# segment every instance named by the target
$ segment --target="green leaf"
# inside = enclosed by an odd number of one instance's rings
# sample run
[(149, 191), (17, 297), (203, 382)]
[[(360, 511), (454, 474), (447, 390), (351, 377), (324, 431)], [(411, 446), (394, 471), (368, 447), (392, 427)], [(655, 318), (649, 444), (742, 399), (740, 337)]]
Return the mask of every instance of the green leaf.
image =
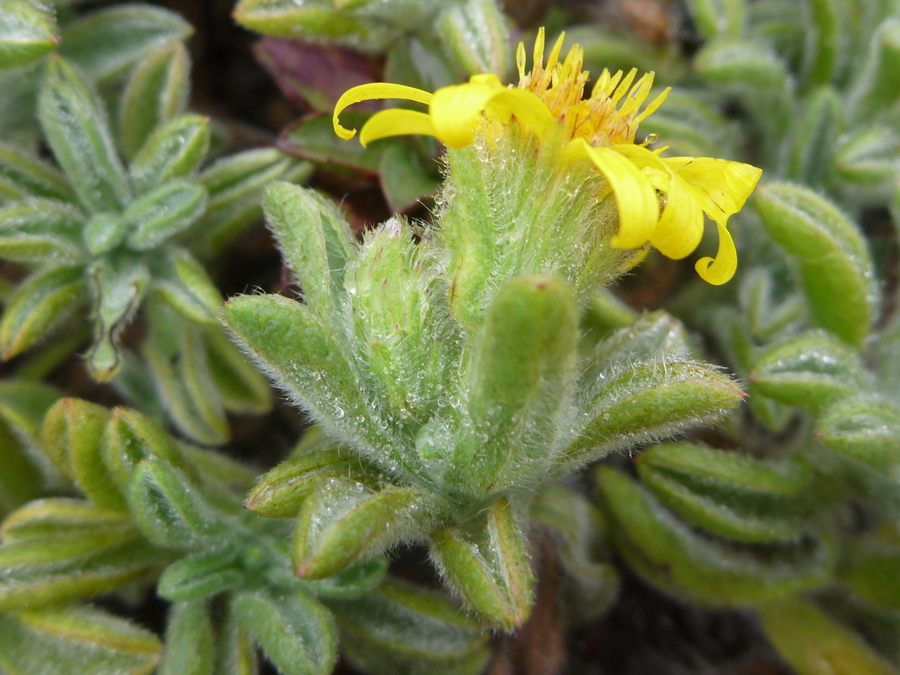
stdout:
[(0, 208), (0, 257), (10, 260), (24, 262), (52, 260), (58, 264), (75, 262), (84, 255), (81, 243), (81, 234), (84, 218), (79, 210), (67, 203), (46, 199), (29, 199), (24, 201), (14, 202)]
[(328, 603), (340, 627), (342, 651), (353, 664), (363, 672), (376, 672), (385, 675), (429, 675), (436, 672), (445, 675), (476, 675), (482, 672), (489, 656), (488, 637), (478, 622), (462, 613), (457, 605), (441, 595), (396, 581), (387, 581), (375, 592), (351, 601), (332, 601)]
[(463, 600), (467, 607), (487, 623), (506, 631), (512, 631), (522, 626), (530, 614), (533, 601), (533, 575), (528, 559), (526, 538), (514, 516), (509, 501), (503, 497), (464, 525), (447, 527), (432, 534), (430, 554), (445, 581)]
[(796, 596), (763, 606), (757, 610), (765, 633), (785, 661), (800, 675), (897, 675), (897, 669), (864, 642), (862, 638), (849, 628), (833, 620), (810, 602)]
[(144, 195), (132, 203), (124, 213), (124, 217), (131, 225), (133, 229), (126, 242), (127, 247), (137, 251), (146, 251), (154, 248), (190, 227), (205, 210), (207, 196), (204, 187), (182, 179), (175, 179)]
[(196, 468), (189, 461), (172, 437), (147, 417), (136, 411), (120, 408), (115, 408), (105, 435), (105, 462), (112, 476), (114, 482), (124, 494), (128, 494), (134, 486), (133, 474), (137, 466), (144, 460), (153, 460), (172, 468), (187, 477), (190, 482), (199, 483), (199, 476)]
[(339, 310), (340, 293), (343, 289), (343, 278), (348, 262), (356, 258), (351, 231), (341, 211), (327, 199), (310, 190), (286, 183), (275, 182), (266, 189), (263, 199), (263, 208), (267, 224), (277, 237), (280, 249), (297, 277), (303, 293), (305, 303), (321, 318), (332, 318)]
[(462, 0), (459, 2), (449, 3), (438, 16), (435, 22), (435, 30), (444, 49), (467, 74), (493, 73), (504, 80), (510, 68), (509, 32), (506, 19), (496, 2), (489, 0)]
[(689, 522), (711, 533), (733, 540), (751, 543), (798, 541), (803, 534), (801, 516), (809, 505), (810, 476), (794, 465), (773, 465), (733, 452), (726, 452), (688, 443), (653, 446), (637, 457), (638, 474), (654, 496)]
[(352, 565), (343, 571), (330, 577), (319, 580), (310, 580), (304, 579), (304, 588), (323, 600), (343, 600), (356, 599), (372, 593), (383, 581), (388, 570), (389, 562), (386, 557), (373, 557)]
[(0, 418), (22, 442), (30, 443), (34, 441), (36, 446), (40, 445), (38, 438), (45, 415), (50, 407), (60, 399), (60, 392), (53, 386), (39, 382), (21, 380), (17, 381), (6, 377), (0, 384)]
[(832, 179), (834, 160), (833, 155), (836, 141), (843, 128), (843, 101), (832, 87), (821, 87), (812, 93), (805, 102), (801, 113), (795, 121), (790, 139), (790, 151), (788, 163), (787, 176), (791, 179), (812, 186), (823, 187), (829, 184)]
[(561, 597), (566, 615), (581, 623), (595, 619), (608, 610), (617, 597), (621, 585), (619, 573), (611, 561), (611, 549), (608, 539), (608, 526), (601, 512), (585, 497), (558, 484), (550, 483), (540, 487), (530, 508), (530, 516), (535, 524), (544, 526), (550, 532), (565, 573), (562, 579)]
[(0, 68), (6, 68), (33, 62), (51, 51), (58, 42), (56, 21), (52, 9), (37, 0), (1, 0), (0, 5)]
[(236, 459), (230, 457), (214, 449), (208, 449), (189, 446), (182, 446), (187, 458), (197, 469), (205, 486), (213, 492), (226, 495), (237, 503), (244, 498), (254, 483), (258, 475), (258, 470)]
[(395, 212), (404, 212), (414, 207), (433, 195), (440, 189), (442, 182), (433, 163), (431, 168), (425, 166), (419, 154), (405, 145), (395, 144), (386, 149), (381, 157), (379, 168), (382, 188), (391, 210)]
[(57, 401), (60, 395), (54, 388), (38, 382), (7, 380), (0, 384), (0, 517), (18, 506), (60, 487), (63, 482), (55, 468), (48, 462), (40, 444), (40, 427), (47, 410)]
[(80, 267), (63, 267), (50, 269), (33, 275), (21, 284), (7, 304), (0, 323), (0, 348), (4, 359), (9, 359), (37, 344), (66, 322), (75, 317), (87, 302), (88, 291), (84, 270)]
[(217, 391), (226, 410), (234, 413), (259, 415), (268, 412), (272, 406), (272, 391), (267, 379), (249, 363), (248, 359), (228, 337), (223, 329), (207, 331), (204, 333), (211, 375), (215, 383)]
[(861, 68), (854, 75), (854, 82), (849, 95), (849, 118), (864, 121), (876, 116), (882, 111), (886, 111), (900, 98), (900, 86), (895, 75), (900, 65), (900, 20), (895, 15), (883, 22), (869, 39), (868, 50)]
[(74, 197), (71, 189), (63, 176), (54, 166), (35, 157), (14, 145), (0, 142), (0, 200), (36, 197), (70, 202)]
[(384, 81), (406, 85), (427, 91), (435, 91), (439, 88), (457, 83), (458, 79), (448, 58), (436, 45), (415, 35), (410, 35), (398, 41), (387, 55), (384, 72)]
[(218, 251), (247, 226), (260, 220), (262, 216), (260, 198), (264, 187), (272, 181), (279, 179), (303, 182), (312, 174), (313, 165), (303, 162), (298, 162), (273, 147), (241, 152), (221, 159), (202, 171), (198, 177), (199, 182), (207, 187), (209, 196), (206, 213), (199, 221), (192, 232), (191, 249), (201, 256), (208, 256)]
[(127, 537), (116, 531), (101, 533), (92, 530), (91, 536), (76, 539), (52, 536), (8, 543), (0, 547), (0, 611), (40, 608), (55, 604), (61, 604), (106, 593), (126, 584), (152, 577), (171, 561), (171, 555), (153, 547), (133, 534)]
[(72, 479), (90, 500), (99, 506), (118, 511), (127, 510), (123, 493), (114, 483), (105, 462), (105, 431), (112, 414), (105, 408), (82, 400), (68, 398), (61, 400), (50, 409), (45, 419), (42, 432), (43, 447), (58, 470), (64, 475)]
[(157, 595), (173, 602), (183, 602), (203, 599), (233, 589), (239, 589), (246, 584), (246, 574), (240, 567), (233, 551), (218, 550), (208, 553), (200, 553), (186, 557), (169, 566), (160, 577), (157, 587)]
[(759, 44), (737, 41), (726, 40), (708, 43), (695, 58), (695, 66), (702, 76), (712, 83), (735, 87), (741, 92), (754, 90), (771, 92), (776, 97), (789, 89), (789, 75), (783, 63), (772, 53)]
[(219, 637), (216, 641), (216, 675), (257, 675), (259, 671), (257, 651), (248, 631), (234, 618), (234, 613), (229, 605), (219, 626)]
[(864, 535), (848, 538), (839, 570), (840, 581), (855, 595), (862, 599), (870, 606), (881, 609), (894, 610), (900, 608), (900, 586), (897, 581), (900, 570), (900, 550), (897, 545), (896, 530), (888, 523)]
[(126, 158), (134, 158), (154, 131), (185, 111), (190, 87), (190, 58), (186, 49), (180, 41), (170, 46), (157, 50), (141, 61), (130, 76), (122, 96), (119, 109), (119, 124), (122, 150)]
[(135, 538), (138, 533), (127, 514), (96, 505), (89, 501), (70, 498), (45, 498), (30, 502), (7, 517), (0, 527), (0, 535), (5, 544), (47, 541), (81, 541), (95, 539), (101, 542), (117, 538)]
[(844, 16), (850, 12), (849, 4), (838, 0), (810, 0), (806, 5), (809, 17), (806, 24), (805, 62), (803, 68), (806, 85), (820, 85), (831, 81), (849, 59), (847, 54), (854, 47), (850, 44), (852, 33), (849, 29), (850, 17)]
[(120, 213), (106, 212), (94, 214), (85, 224), (83, 230), (84, 243), (89, 251), (94, 256), (104, 255), (113, 251), (123, 243), (131, 230), (132, 226)]
[(178, 548), (190, 546), (199, 539), (222, 538), (229, 529), (229, 524), (206, 501), (195, 486), (191, 485), (186, 477), (175, 469), (162, 462), (151, 460), (142, 462), (135, 469), (128, 497), (129, 509), (136, 524), (149, 539), (160, 546)]
[(261, 592), (239, 594), (235, 597), (233, 607), (235, 617), (257, 642), (268, 659), (285, 675), (328, 675), (337, 660), (337, 639), (333, 619), (321, 605), (301, 591), (274, 597)]
[(816, 437), (829, 448), (848, 458), (868, 464), (878, 470), (889, 472), (900, 463), (900, 409), (886, 402), (864, 397), (859, 397), (840, 402), (828, 409), (819, 421)]
[(897, 160), (900, 149), (900, 135), (887, 126), (877, 125), (865, 125), (841, 137), (834, 148), (835, 172), (838, 178), (850, 184), (850, 188), (860, 188), (864, 191), (879, 194), (889, 193), (900, 171)]
[[(389, 22), (354, 12), (351, 7), (339, 8), (329, 0), (317, 0), (300, 5), (290, 0), (241, 0), (236, 6), (233, 16), (238, 23), (251, 30), (266, 35), (295, 38), (318, 43), (324, 42), (354, 48), (360, 51), (381, 51), (401, 34), (400, 28), (392, 26)], [(417, 8), (418, 3), (402, 3), (399, 8), (406, 11), (404, 24), (417, 16), (421, 17), (422, 10)]]
[[(359, 416), (367, 419), (369, 411), (359, 386), (360, 379), (353, 364), (348, 361), (338, 340), (328, 328), (318, 320), (306, 306), (281, 296), (240, 296), (225, 303), (226, 324), (247, 347), (267, 372), (278, 376), (279, 383), (295, 401), (317, 420), (326, 420), (353, 440), (360, 432), (355, 421)], [(376, 435), (376, 430), (367, 428), (367, 438)]]
[(719, 37), (724, 37), (733, 39), (742, 36), (747, 8), (744, 0), (689, 0), (688, 8), (698, 30), (702, 37), (709, 41)]
[[(655, 71), (660, 80), (666, 82), (680, 81), (685, 66), (676, 50), (664, 43), (652, 44), (632, 31), (623, 31), (595, 22), (566, 27), (566, 44), (580, 44), (584, 49), (584, 69), (592, 73), (600, 73), (605, 67), (612, 72), (619, 70), (627, 71), (634, 67), (641, 71)], [(547, 43), (554, 44), (555, 37)]]
[(824, 331), (807, 331), (766, 347), (759, 354), (749, 378), (762, 394), (784, 403), (815, 411), (827, 405), (867, 389), (868, 383), (859, 355), (844, 343)]
[(640, 314), (631, 307), (625, 301), (608, 291), (603, 291), (590, 300), (585, 312), (581, 318), (581, 327), (584, 333), (583, 338), (590, 340), (595, 340), (601, 337), (607, 337), (616, 330), (630, 326), (639, 318)]
[(330, 449), (313, 452), (286, 460), (259, 478), (258, 482), (250, 492), (244, 506), (258, 515), (269, 518), (293, 518), (298, 514), (304, 501), (330, 479), (359, 473), (361, 466), (360, 460), (351, 457), (337, 449)]
[(582, 392), (587, 422), (582, 426), (576, 439), (565, 452), (564, 460), (556, 470), (557, 475), (564, 475), (579, 466), (618, 450), (627, 449), (649, 441), (659, 441), (676, 435), (691, 427), (708, 423), (719, 418), (743, 400), (743, 393), (738, 383), (720, 373), (715, 367), (681, 359), (669, 359), (663, 357), (628, 366), (620, 363), (597, 379), (593, 385)]
[(1, 424), (0, 429), (0, 518), (11, 510), (46, 493), (45, 476), (29, 449), (14, 433), (7, 424)]
[[(379, 172), (382, 153), (392, 142), (388, 140), (375, 141), (364, 147), (358, 142), (347, 142), (335, 136), (331, 115), (308, 115), (283, 131), (278, 139), (278, 147), (286, 153), (318, 163), (334, 164), (371, 174)], [(348, 129), (360, 129), (369, 118), (370, 114), (351, 111), (346, 111), (340, 114), (341, 124)]]
[(141, 61), (151, 53), (165, 46), (184, 41), (192, 32), (191, 26), (176, 13), (147, 4), (132, 4), (100, 10), (68, 26), (63, 33), (60, 52), (66, 58), (77, 64), (92, 82), (113, 78)]
[(0, 69), (0, 87), (5, 95), (0, 98), (0, 132), (4, 141), (14, 144), (20, 147), (31, 148), (37, 147), (40, 140), (34, 114), (38, 90), (45, 71), (45, 61), (41, 60), (11, 69)]
[[(804, 317), (804, 303), (798, 294), (792, 293), (784, 297), (778, 297), (775, 275), (767, 268), (753, 268), (747, 272), (739, 292), (739, 301), (752, 336), (760, 342), (767, 342), (790, 331), (792, 327), (798, 325)], [(744, 352), (738, 360), (742, 368), (748, 367), (753, 357), (753, 347), (739, 350)], [(735, 324), (733, 329), (740, 330)], [(735, 323), (740, 322), (739, 317)]]
[(192, 115), (182, 115), (156, 128), (136, 154), (130, 168), (132, 178), (137, 189), (143, 192), (157, 187), (168, 181), (178, 178), (192, 177), (196, 170), (205, 158), (210, 145), (210, 131), (208, 118)]
[(166, 255), (152, 271), (152, 292), (157, 295), (184, 318), (191, 322), (204, 326), (218, 327), (223, 299), (215, 285), (209, 277), (204, 267), (184, 249), (170, 248)]
[(834, 565), (834, 548), (828, 539), (805, 537), (797, 542), (757, 546), (718, 539), (696, 530), (669, 512), (643, 488), (623, 474), (609, 467), (600, 467), (595, 471), (601, 505), (610, 522), (612, 538), (618, 551), (635, 571), (652, 583), (669, 593), (704, 606), (753, 606), (777, 598), (823, 586), (829, 581)]
[(770, 139), (779, 139), (787, 129), (791, 119), (792, 108), (793, 82), (785, 64), (765, 43), (725, 39), (712, 42), (703, 47), (694, 59), (694, 68), (708, 83), (722, 87), (740, 98), (742, 103), (751, 111)]
[(894, 396), (896, 401), (900, 396), (900, 314), (895, 314), (893, 321), (883, 329), (875, 345), (875, 362), (879, 376), (880, 390), (888, 396)]
[[(780, 323), (779, 318), (804, 319), (804, 303), (795, 295), (796, 302), (785, 301), (786, 307), (781, 312), (771, 308), (769, 298), (763, 303), (752, 299), (748, 302), (742, 302), (747, 308), (744, 312), (749, 316), (743, 316), (736, 309), (724, 308), (718, 312), (713, 322), (712, 328), (719, 344), (725, 351), (728, 361), (733, 364), (738, 374), (746, 378), (755, 361), (758, 349), (753, 339), (754, 331), (748, 324), (758, 318), (767, 323), (771, 321), (776, 327)], [(761, 394), (753, 382), (749, 380), (746, 384), (748, 407), (758, 421), (767, 429), (776, 433), (784, 431), (795, 413), (791, 408)], [(760, 279), (751, 271), (745, 284), (751, 287), (747, 295), (762, 295), (768, 274)], [(798, 310), (796, 303), (800, 304), (798, 313), (794, 317), (794, 312)], [(763, 289), (753, 289), (758, 283)], [(773, 336), (767, 336), (764, 340), (770, 340)], [(757, 309), (767, 309), (759, 313)]]
[(89, 606), (79, 607), (70, 607), (0, 615), (0, 667), (10, 673), (40, 673), (44, 675), (70, 675), (74, 672), (90, 673), (94, 675), (151, 675), (162, 654), (162, 645), (154, 634), (126, 620)]
[(361, 559), (379, 554), (403, 541), (415, 538), (425, 526), (429, 519), (427, 502), (421, 492), (415, 489), (389, 486), (376, 491), (359, 482), (346, 478), (332, 478), (323, 482), (301, 505), (291, 546), (291, 555), (296, 575), (305, 579), (323, 579), (340, 572)]
[(582, 371), (579, 376), (579, 388), (586, 393), (602, 385), (609, 372), (621, 369), (621, 364), (627, 362), (641, 363), (663, 359), (667, 361), (677, 360), (683, 361), (691, 356), (688, 340), (687, 332), (680, 321), (663, 311), (656, 311), (633, 317), (621, 328), (595, 346), (590, 356), (581, 367)]
[[(462, 339), (455, 324), (447, 322), (445, 293), (440, 280), (442, 272), (432, 261), (428, 242), (415, 242), (413, 229), (402, 219), (394, 218), (366, 234), (355, 264), (348, 265), (344, 281), (346, 294), (340, 303), (349, 301), (352, 320), (351, 327), (367, 366), (367, 378), (373, 391), (383, 402), (385, 411), (369, 410), (372, 416), (381, 415), (375, 424), (382, 429), (388, 427), (392, 430), (409, 426), (414, 419), (428, 420), (441, 402), (441, 393), (446, 385), (448, 392), (457, 390), (460, 384), (448, 380), (446, 371), (460, 360), (459, 352)], [(450, 448), (438, 447), (418, 454), (441, 453), (446, 456)], [(335, 308), (344, 308), (343, 304), (335, 303)]]
[(858, 229), (835, 205), (807, 188), (789, 183), (777, 183), (758, 187), (753, 203), (770, 235), (795, 260), (814, 323), (832, 332), (856, 347), (864, 340), (876, 316), (877, 303), (872, 261), (865, 241)]
[(149, 372), (171, 418), (178, 428), (196, 441), (209, 445), (220, 445), (228, 440), (229, 432), (225, 411), (210, 372), (210, 364), (203, 337), (203, 330), (182, 320), (174, 313), (151, 303), (148, 313), (149, 332), (141, 351)]
[(38, 104), (38, 116), (47, 141), (80, 200), (88, 209), (99, 212), (121, 210), (132, 198), (124, 168), (118, 156), (104, 111), (95, 95), (73, 66), (57, 56), (50, 56), (46, 78), (41, 88)]
[(540, 464), (548, 462), (547, 446), (552, 443), (568, 407), (574, 386), (577, 331), (577, 309), (572, 292), (562, 280), (546, 277), (522, 277), (509, 282), (502, 287), (487, 312), (481, 332), (477, 336), (469, 374), (468, 410), (472, 423), (471, 440), (457, 446), (453, 462), (471, 494), (498, 492), (518, 484), (522, 478), (516, 471), (524, 463), (531, 475), (541, 472)]
[(91, 290), (93, 298), (93, 311), (94, 335), (93, 344), (87, 357), (89, 370), (94, 379), (103, 382), (110, 380), (117, 372), (121, 364), (118, 342), (119, 333), (137, 311), (147, 290), (150, 279), (149, 271), (142, 261), (136, 256), (116, 258), (100, 258), (91, 269)]
[(214, 675), (215, 637), (213, 623), (204, 601), (200, 600), (173, 603), (169, 611), (165, 635), (165, 651), (157, 675)]
[(806, 8), (798, 3), (786, 3), (779, 0), (758, 0), (747, 5), (748, 33), (756, 39), (771, 44), (780, 55), (789, 63), (793, 70), (798, 71), (802, 68), (802, 61), (805, 56), (804, 49), (807, 36), (805, 26), (807, 19)]

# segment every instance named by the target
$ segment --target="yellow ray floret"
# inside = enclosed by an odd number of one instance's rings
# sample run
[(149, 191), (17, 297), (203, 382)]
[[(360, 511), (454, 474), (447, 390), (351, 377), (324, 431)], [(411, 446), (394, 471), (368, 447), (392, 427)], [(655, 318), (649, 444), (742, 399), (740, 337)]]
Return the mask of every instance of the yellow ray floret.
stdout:
[(541, 142), (562, 138), (561, 170), (572, 163), (590, 161), (606, 179), (615, 198), (619, 214), (619, 230), (611, 245), (624, 249), (639, 248), (649, 243), (671, 259), (683, 259), (698, 247), (703, 236), (704, 213), (718, 225), (719, 247), (716, 257), (699, 259), (695, 269), (704, 280), (715, 285), (727, 282), (736, 271), (737, 254), (726, 224), (729, 216), (740, 210), (760, 178), (761, 170), (746, 164), (711, 158), (665, 158), (634, 141), (639, 124), (664, 102), (668, 89), (646, 104), (655, 76), (650, 72), (636, 80), (637, 71), (611, 73), (604, 69), (587, 99), (584, 95), (589, 73), (582, 70), (584, 50), (575, 44), (562, 63), (558, 62), (565, 35), (559, 36), (544, 66), (544, 30), (540, 29), (535, 45), (532, 70), (526, 74), (526, 50), (521, 43), (516, 54), (520, 80), (517, 87), (505, 87), (494, 75), (474, 75), (468, 83), (440, 88), (434, 94), (404, 85), (380, 83), (362, 85), (348, 90), (336, 104), (333, 121), (336, 134), (348, 141), (357, 132), (340, 126), (339, 115), (346, 107), (364, 100), (397, 98), (428, 105), (428, 112), (392, 108), (374, 114), (362, 128), (359, 139), (363, 145), (388, 136), (417, 134), (432, 135), (449, 147), (459, 149), (471, 144), (487, 122), (516, 123), (523, 132), (534, 134)]

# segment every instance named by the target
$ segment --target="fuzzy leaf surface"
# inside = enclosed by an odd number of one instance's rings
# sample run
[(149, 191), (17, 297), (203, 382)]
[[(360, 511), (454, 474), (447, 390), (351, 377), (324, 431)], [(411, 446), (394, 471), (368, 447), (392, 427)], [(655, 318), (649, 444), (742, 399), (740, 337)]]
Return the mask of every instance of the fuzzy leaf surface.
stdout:
[(334, 621), (324, 607), (301, 591), (277, 598), (261, 592), (243, 593), (235, 597), (233, 607), (235, 616), (240, 623), (253, 637), (269, 660), (285, 675), (329, 675), (337, 658), (337, 639)]
[(60, 52), (66, 58), (77, 64), (92, 82), (110, 79), (126, 70), (157, 49), (187, 39), (193, 31), (190, 25), (177, 13), (147, 4), (127, 4), (98, 11), (68, 26), (63, 33)]
[(859, 346), (868, 333), (875, 316), (875, 291), (872, 262), (866, 243), (858, 229), (835, 205), (807, 188), (792, 183), (778, 183), (764, 186), (758, 189), (753, 203), (770, 235), (795, 261), (814, 322), (855, 346)]
[(762, 394), (784, 403), (815, 411), (867, 388), (867, 378), (858, 354), (843, 342), (823, 331), (808, 331), (771, 345), (760, 353), (749, 377)]
[(353, 601), (331, 601), (327, 604), (334, 614), (341, 632), (341, 649), (357, 667), (368, 672), (379, 672), (385, 675), (426, 675), (437, 672), (448, 675), (476, 675), (482, 671), (488, 657), (487, 636), (478, 622), (461, 613), (458, 606), (443, 596), (395, 581), (387, 581), (375, 592)]
[(13, 614), (0, 614), (0, 667), (11, 673), (40, 673), (44, 675), (70, 675), (74, 672), (90, 673), (94, 675), (151, 675), (164, 651), (159, 640), (153, 633), (126, 620), (90, 606), (75, 606), (61, 609), (44, 609)]
[(718, 539), (694, 530), (669, 511), (634, 481), (614, 469), (603, 467), (596, 471), (601, 506), (609, 518), (614, 544), (631, 566), (653, 584), (674, 595), (707, 606), (748, 606), (821, 586), (828, 582), (834, 570), (834, 551), (826, 539), (804, 538), (797, 542), (759, 547)]
[(189, 92), (190, 58), (183, 44), (177, 42), (152, 53), (138, 65), (130, 76), (122, 96), (119, 109), (119, 124), (121, 143), (124, 155), (128, 158), (135, 157), (155, 130), (185, 111)]
[(88, 84), (71, 64), (54, 55), (49, 60), (46, 78), (41, 88), (38, 104), (38, 117), (48, 143), (82, 204), (93, 212), (119, 211), (130, 201), (131, 192), (124, 169), (118, 156), (104, 110)]
[(463, 600), (467, 607), (487, 623), (507, 631), (513, 631), (522, 625), (530, 615), (533, 599), (533, 574), (528, 557), (525, 536), (514, 517), (508, 500), (500, 499), (482, 512), (479, 517), (462, 526), (449, 526), (432, 534), (431, 555), (446, 582)]

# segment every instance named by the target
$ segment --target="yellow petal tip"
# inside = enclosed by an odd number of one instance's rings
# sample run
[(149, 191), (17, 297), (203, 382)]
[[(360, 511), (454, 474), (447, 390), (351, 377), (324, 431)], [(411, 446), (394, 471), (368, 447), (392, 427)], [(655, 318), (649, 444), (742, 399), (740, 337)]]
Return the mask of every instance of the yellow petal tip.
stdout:
[(704, 257), (697, 261), (695, 265), (695, 270), (702, 279), (708, 283), (715, 286), (723, 285), (732, 279), (736, 270), (736, 260), (733, 267), (727, 270), (723, 270), (714, 268), (715, 259), (709, 257)]

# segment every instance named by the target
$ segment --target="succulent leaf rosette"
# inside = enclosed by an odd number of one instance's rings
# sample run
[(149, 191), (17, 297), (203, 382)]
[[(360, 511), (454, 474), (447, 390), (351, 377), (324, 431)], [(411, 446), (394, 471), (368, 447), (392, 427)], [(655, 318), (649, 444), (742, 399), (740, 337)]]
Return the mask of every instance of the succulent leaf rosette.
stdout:
[(491, 74), (431, 93), (391, 84), (362, 85), (347, 92), (335, 108), (335, 130), (346, 139), (353, 135), (337, 121), (342, 108), (368, 98), (400, 97), (430, 105), (427, 113), (392, 108), (375, 114), (361, 130), (362, 143), (401, 133), (431, 134), (447, 145), (446, 180), (433, 224), (411, 223), (396, 216), (355, 242), (338, 208), (312, 191), (276, 182), (265, 194), (264, 211), (302, 290), (302, 301), (271, 295), (241, 296), (226, 303), (227, 324), (262, 367), (322, 429), (315, 441), (261, 479), (246, 504), (260, 515), (297, 518), (291, 549), (296, 573), (305, 578), (324, 578), (403, 542), (424, 542), (448, 585), (488, 624), (508, 630), (522, 624), (531, 610), (533, 581), (527, 539), (529, 505), (537, 488), (610, 453), (676, 435), (691, 426), (716, 420), (743, 398), (737, 382), (692, 356), (681, 324), (663, 313), (651, 313), (590, 349), (579, 351), (579, 315), (596, 293), (640, 261), (649, 243), (674, 259), (689, 255), (701, 241), (704, 211), (719, 225), (719, 255), (698, 262), (698, 273), (711, 284), (725, 283), (735, 270), (736, 256), (725, 222), (748, 198), (761, 172), (753, 166), (709, 158), (665, 158), (635, 140), (638, 123), (664, 101), (664, 92), (641, 111), (652, 86), (652, 73), (634, 83), (635, 73), (602, 74), (590, 98), (581, 98), (587, 79), (577, 45), (560, 64), (561, 38), (543, 67), (543, 32), (538, 36), (532, 73), (525, 74), (524, 47), (519, 48), (520, 87), (506, 88)]

